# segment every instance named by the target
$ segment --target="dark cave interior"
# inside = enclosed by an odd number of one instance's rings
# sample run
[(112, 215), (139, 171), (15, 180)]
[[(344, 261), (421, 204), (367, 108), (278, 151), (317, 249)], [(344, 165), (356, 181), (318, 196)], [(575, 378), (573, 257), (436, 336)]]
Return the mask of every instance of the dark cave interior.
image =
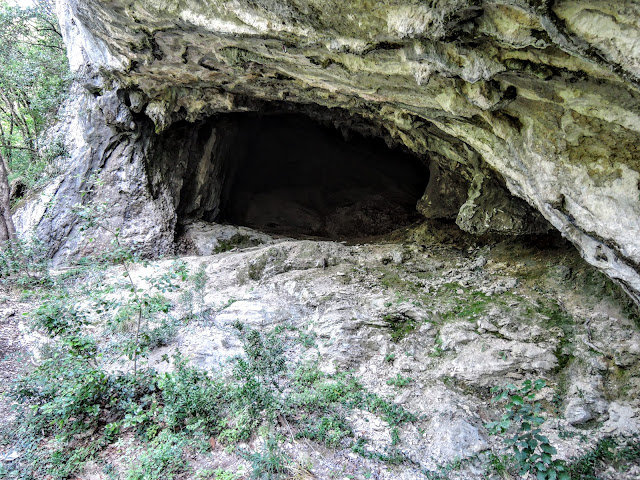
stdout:
[(216, 221), (246, 226), (270, 233), (294, 236), (305, 236), (335, 239), (360, 238), (382, 235), (412, 223), (420, 218), (415, 205), (424, 192), (429, 176), (428, 169), (421, 160), (398, 149), (389, 149), (382, 139), (366, 137), (351, 131), (347, 140), (340, 130), (322, 125), (302, 115), (287, 114), (283, 115), (237, 115), (238, 124), (232, 143), (227, 145), (223, 152), (231, 158), (219, 158), (223, 163), (229, 166), (223, 188), (219, 214)]

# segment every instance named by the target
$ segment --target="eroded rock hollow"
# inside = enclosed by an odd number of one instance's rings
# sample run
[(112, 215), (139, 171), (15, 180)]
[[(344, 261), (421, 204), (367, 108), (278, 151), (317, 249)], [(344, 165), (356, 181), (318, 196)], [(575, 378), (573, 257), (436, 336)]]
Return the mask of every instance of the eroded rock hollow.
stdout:
[[(340, 239), (354, 239), (385, 234), (420, 219), (415, 206), (424, 192), (428, 179), (428, 170), (418, 158), (396, 150), (391, 150), (379, 139), (352, 134), (347, 141), (338, 130), (323, 127), (300, 115), (275, 115), (263, 117), (239, 114), (224, 120), (230, 126), (222, 131), (224, 147), (213, 153), (208, 165), (214, 166), (213, 178), (206, 174), (202, 165), (191, 166), (182, 191), (178, 209), (179, 223), (200, 219), (246, 226), (270, 233)], [(218, 191), (205, 191), (210, 185), (220, 186)]]
[[(46, 193), (47, 201), (19, 215), (19, 225), (34, 225), (51, 240), (56, 258), (77, 254), (83, 247), (70, 206), (79, 201), (110, 202), (111, 222), (122, 229), (123, 238), (151, 254), (172, 251), (178, 223), (190, 208), (215, 217), (218, 208), (233, 221), (252, 223), (250, 210), (237, 211), (194, 193), (201, 175), (208, 175), (208, 191), (227, 188), (222, 163), (204, 172), (192, 166), (182, 153), (188, 150), (224, 149), (234, 127), (222, 114), (254, 112), (259, 116), (286, 109), (410, 152), (429, 167), (429, 183), (416, 205), (422, 217), (452, 219), (465, 232), (515, 234), (545, 231), (550, 225), (570, 240), (587, 260), (622, 285), (637, 303), (640, 299), (640, 210), (638, 149), (640, 133), (639, 65), (640, 11), (634, 2), (457, 0), (433, 2), (287, 1), (141, 1), (59, 0), (58, 8), (72, 63), (82, 78), (83, 93), (78, 92), (79, 115), (68, 124), (74, 170)], [(255, 188), (248, 177), (238, 177), (236, 196)], [(256, 225), (274, 223), (265, 210)], [(306, 215), (308, 227), (314, 222), (316, 211)], [(207, 122), (213, 133), (205, 135), (201, 122)], [(253, 200), (266, 210), (270, 200)], [(363, 177), (374, 183), (376, 175), (368, 171)], [(395, 216), (391, 200), (386, 214)], [(413, 196), (418, 186), (406, 183)], [(93, 192), (79, 199), (78, 190)], [(90, 181), (101, 177), (100, 188)], [(326, 225), (315, 232), (327, 235)]]

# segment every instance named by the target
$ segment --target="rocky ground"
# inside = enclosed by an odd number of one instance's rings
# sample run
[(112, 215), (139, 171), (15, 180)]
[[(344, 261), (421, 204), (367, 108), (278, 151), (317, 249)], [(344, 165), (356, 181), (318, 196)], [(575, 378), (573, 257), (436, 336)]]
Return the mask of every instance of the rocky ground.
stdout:
[[(181, 242), (188, 255), (132, 267), (137, 285), (160, 284), (149, 280), (177, 268), (199, 275), (194, 283), (163, 294), (171, 304), (170, 315), (179, 321), (169, 340), (150, 353), (147, 364), (164, 371), (173, 367), (163, 360), (178, 350), (201, 369), (220, 369), (243, 348), (231, 326), (236, 321), (264, 332), (284, 327), (304, 340), (286, 351), (289, 362), (316, 361), (323, 373), (351, 372), (365, 388), (416, 416), (393, 430), (379, 415), (357, 408), (345, 415), (356, 439), (367, 438), (365, 452), (387, 452), (392, 447), (404, 460), (396, 465), (379, 456), (353, 452), (351, 448), (333, 448), (288, 434), (283, 447), (293, 461), (290, 473), (295, 478), (361, 478), (394, 479), (435, 478), (483, 478), (497, 475), (491, 466), (504, 451), (503, 437), (489, 435), (485, 424), (501, 417), (501, 405), (491, 403), (491, 387), (543, 378), (548, 385), (538, 394), (548, 417), (542, 428), (562, 459), (581, 457), (607, 436), (627, 441), (640, 433), (640, 335), (638, 318), (625, 299), (604, 276), (585, 264), (571, 246), (554, 236), (476, 244), (463, 238), (434, 243), (434, 234), (426, 226), (399, 234), (393, 239), (362, 244), (276, 238), (241, 228), (199, 224), (188, 229)], [(33, 335), (16, 325), (24, 322), (8, 297), (4, 297), (2, 341), (3, 385), (20, 370), (14, 359), (20, 342), (33, 344)], [(248, 462), (211, 439), (211, 451), (189, 453), (192, 467), (179, 478), (214, 478), (214, 468), (249, 472)], [(124, 437), (102, 455), (124, 471), (130, 456), (142, 448), (134, 437)], [(122, 266), (101, 271), (99, 284), (117, 286), (110, 295), (118, 295)], [(601, 478), (639, 478), (640, 468), (632, 463), (623, 469), (600, 472)], [(116, 336), (97, 325), (95, 332), (105, 353)], [(111, 478), (90, 462), (78, 478)], [(263, 440), (258, 436), (242, 447), (252, 450)], [(4, 446), (0, 458), (7, 463), (12, 446)], [(3, 406), (3, 422), (11, 420)], [(113, 369), (129, 365), (115, 362)]]

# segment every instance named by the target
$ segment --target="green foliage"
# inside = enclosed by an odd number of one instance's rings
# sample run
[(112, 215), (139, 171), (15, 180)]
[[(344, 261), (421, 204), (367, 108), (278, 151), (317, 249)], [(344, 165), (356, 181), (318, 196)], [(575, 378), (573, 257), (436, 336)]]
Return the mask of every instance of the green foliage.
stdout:
[(63, 479), (70, 478), (75, 473), (80, 470), (84, 463), (95, 454), (98, 449), (94, 443), (86, 446), (79, 446), (73, 449), (63, 448), (57, 449), (53, 451), (50, 457), (47, 472), (51, 477)]
[[(365, 390), (351, 373), (325, 374), (312, 362), (299, 363), (294, 357), (306, 349), (315, 348), (314, 335), (290, 326), (279, 326), (268, 332), (261, 332), (240, 323), (234, 325), (232, 331), (242, 343), (243, 352), (222, 369), (208, 372), (191, 365), (179, 354), (173, 356), (173, 371), (160, 374), (151, 369), (135, 368), (128, 372), (117, 371), (113, 366), (122, 365), (123, 353), (140, 357), (165, 341), (164, 328), (176, 329), (170, 313), (174, 305), (161, 293), (177, 292), (187, 280), (200, 283), (203, 289), (207, 275), (190, 276), (185, 264), (177, 262), (161, 272), (146, 278), (147, 288), (138, 289), (130, 272), (134, 259), (118, 242), (115, 232), (116, 262), (122, 267), (124, 280), (120, 285), (96, 289), (87, 285), (84, 297), (73, 296), (54, 278), (55, 293), (44, 296), (42, 305), (31, 312), (33, 326), (50, 337), (51, 342), (39, 365), (16, 382), (11, 393), (14, 400), (25, 406), (20, 423), (21, 443), (31, 445), (9, 473), (20, 478), (66, 478), (77, 474), (87, 460), (95, 460), (105, 446), (133, 432), (148, 445), (125, 474), (127, 479), (136, 480), (175, 477), (187, 468), (184, 452), (194, 443), (213, 438), (250, 460), (255, 478), (283, 478), (292, 467), (281, 446), (284, 439), (305, 438), (320, 442), (330, 447), (352, 448), (370, 458), (393, 462), (405, 461), (394, 447), (381, 452), (359, 446), (346, 418), (353, 409), (365, 410), (379, 417), (389, 425), (394, 446), (400, 441), (398, 426), (417, 418), (401, 407)], [(91, 336), (97, 321), (103, 321), (111, 335), (119, 339), (120, 349), (99, 347)], [(243, 452), (233, 445), (251, 440), (257, 435), (264, 437), (264, 447), (259, 452)], [(60, 449), (41, 448), (45, 440), (57, 437)]]
[(330, 411), (320, 415), (306, 415), (302, 416), (298, 425), (299, 429), (297, 436), (324, 443), (327, 447), (340, 447), (344, 439), (353, 437), (353, 432), (351, 428), (344, 417), (338, 413), (334, 413)]
[[(428, 480), (449, 480), (451, 472), (453, 472), (461, 469), (465, 462), (456, 457), (454, 460), (444, 465), (440, 466), (435, 470), (423, 470), (423, 473)], [(467, 461), (470, 459), (466, 459)]]
[(270, 433), (265, 440), (263, 447), (260, 451), (253, 453), (243, 455), (251, 462), (252, 470), (252, 477), (257, 479), (272, 480), (283, 478), (283, 474), (287, 473), (287, 466), (291, 460), (285, 455), (280, 446), (280, 440), (277, 435)]
[(388, 323), (389, 327), (391, 330), (391, 338), (393, 342), (399, 342), (417, 328), (417, 322), (413, 319), (401, 313), (394, 313), (392, 314), (388, 314), (383, 317), (383, 320)]
[(14, 284), (22, 286), (31, 286), (44, 285), (51, 282), (48, 266), (48, 261), (46, 253), (47, 249), (46, 245), (41, 241), (35, 237), (29, 240), (17, 239), (13, 242), (0, 245), (0, 284)]
[(184, 438), (173, 434), (167, 430), (163, 430), (151, 443), (149, 447), (142, 454), (137, 465), (129, 470), (126, 475), (126, 480), (172, 480), (180, 473), (185, 470), (187, 463), (182, 457), (183, 450), (186, 442)]
[(214, 480), (237, 480), (242, 477), (242, 472), (232, 472), (228, 470), (220, 468), (216, 469), (207, 469), (199, 471), (196, 475), (196, 480), (203, 480), (207, 479)]
[(71, 79), (61, 34), (54, 12), (54, 3), (50, 0), (36, 0), (33, 6), (25, 9), (10, 5), (3, 0), (0, 4), (0, 98), (0, 151), (7, 161), (11, 178), (21, 177), (28, 187), (43, 184), (47, 177), (42, 174), (54, 158), (64, 154), (60, 138), (45, 148), (38, 144), (40, 134), (55, 114), (68, 88)]
[(470, 291), (456, 283), (451, 283), (443, 285), (443, 289), (451, 294), (460, 290), (464, 291), (459, 297), (459, 294), (451, 295), (451, 299), (449, 303), (453, 303), (450, 309), (442, 313), (443, 320), (462, 319), (473, 320), (483, 313), (489, 304), (494, 301), (491, 297), (480, 291)]
[(444, 351), (442, 347), (443, 342), (442, 339), (439, 334), (435, 339), (434, 343), (434, 347), (432, 348), (428, 354), (429, 357), (435, 357), (433, 358), (439, 357), (443, 355)]
[(228, 394), (227, 386), (222, 379), (213, 377), (202, 370), (189, 365), (181, 355), (176, 355), (174, 359), (175, 371), (161, 376), (158, 382), (164, 405), (163, 416), (167, 427), (174, 431), (180, 431), (186, 429), (193, 430), (197, 429), (208, 435), (218, 435), (221, 431), (222, 419), (226, 416), (225, 401)]
[(187, 318), (200, 318), (203, 320), (207, 320), (208, 316), (205, 310), (205, 298), (207, 282), (209, 278), (206, 269), (206, 263), (201, 263), (195, 272), (187, 277), (191, 283), (192, 287), (184, 290), (180, 298), (181, 301), (188, 311)]
[(410, 377), (405, 377), (398, 373), (396, 377), (387, 380), (387, 385), (390, 385), (398, 387), (402, 387), (406, 386), (412, 382), (413, 381)]
[(567, 468), (571, 478), (574, 480), (597, 480), (603, 477), (598, 473), (606, 471), (611, 467), (618, 472), (624, 472), (630, 469), (631, 465), (640, 466), (640, 439), (636, 437), (628, 440), (624, 441), (610, 437), (606, 437), (598, 441), (593, 449), (572, 462)]
[(377, 451), (367, 448), (368, 439), (361, 437), (352, 445), (351, 450), (364, 458), (376, 460), (391, 464), (400, 464), (406, 462), (406, 457), (394, 447), (384, 452)]
[(502, 388), (494, 387), (491, 392), (501, 392), (493, 398), (493, 402), (505, 402), (505, 412), (499, 421), (491, 422), (486, 425), (492, 434), (504, 434), (513, 427), (516, 431), (504, 441), (511, 446), (521, 475), (532, 474), (539, 480), (569, 480), (570, 477), (563, 462), (551, 457), (558, 452), (550, 443), (548, 438), (541, 434), (540, 426), (544, 421), (541, 405), (535, 399), (536, 393), (546, 386), (546, 382), (542, 380), (525, 380), (520, 387), (509, 384)]
[(47, 300), (34, 310), (31, 315), (35, 327), (42, 329), (51, 337), (62, 335), (65, 341), (70, 336), (74, 336), (79, 335), (82, 325), (86, 324), (85, 316), (83, 312), (79, 311), (68, 294), (63, 292), (46, 295), (42, 299)]

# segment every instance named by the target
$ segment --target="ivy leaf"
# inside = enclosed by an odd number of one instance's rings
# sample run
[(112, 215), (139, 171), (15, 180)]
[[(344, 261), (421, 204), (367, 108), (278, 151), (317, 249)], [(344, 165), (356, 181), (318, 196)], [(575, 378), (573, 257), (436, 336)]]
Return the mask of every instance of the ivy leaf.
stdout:
[(547, 467), (544, 463), (540, 462), (537, 462), (535, 465), (538, 471), (547, 471)]
[(546, 386), (546, 381), (542, 379), (539, 379), (534, 382), (534, 387), (536, 390), (540, 390)]
[(535, 437), (538, 440), (542, 443), (546, 444), (550, 444), (549, 440), (546, 436), (538, 434), (536, 434)]

